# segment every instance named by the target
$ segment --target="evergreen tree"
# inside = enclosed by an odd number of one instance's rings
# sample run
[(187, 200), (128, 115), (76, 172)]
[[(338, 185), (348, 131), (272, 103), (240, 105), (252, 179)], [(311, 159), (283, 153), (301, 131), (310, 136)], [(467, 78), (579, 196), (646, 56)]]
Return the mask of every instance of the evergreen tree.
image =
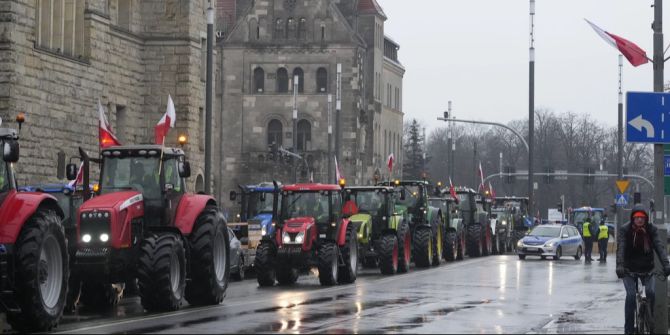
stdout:
[(422, 133), (421, 126), (417, 120), (413, 118), (411, 124), (406, 125), (405, 130), (404, 150), (403, 179), (409, 180), (416, 179), (421, 179), (423, 172), (425, 172), (426, 164), (424, 156), (424, 147), (423, 149), (424, 139)]

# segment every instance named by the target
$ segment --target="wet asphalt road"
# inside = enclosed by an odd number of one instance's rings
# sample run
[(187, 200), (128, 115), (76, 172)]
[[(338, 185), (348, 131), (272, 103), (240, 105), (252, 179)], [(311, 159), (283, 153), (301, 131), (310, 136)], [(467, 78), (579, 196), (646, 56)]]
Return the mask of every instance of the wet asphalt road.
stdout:
[(542, 261), (534, 257), (520, 262), (515, 255), (486, 257), (445, 264), (426, 270), (413, 270), (407, 274), (386, 277), (373, 270), (363, 270), (354, 285), (321, 288), (315, 275), (303, 275), (296, 286), (260, 289), (254, 278), (231, 284), (223, 305), (197, 308), (185, 308), (177, 312), (161, 314), (142, 313), (138, 298), (126, 298), (110, 315), (102, 316), (81, 310), (75, 315), (67, 316), (56, 331), (67, 333), (263, 333), (268, 332), (291, 333), (497, 333), (623, 333), (623, 286), (614, 274), (615, 258), (611, 258), (607, 264), (592, 263), (588, 265), (568, 257), (558, 261)]

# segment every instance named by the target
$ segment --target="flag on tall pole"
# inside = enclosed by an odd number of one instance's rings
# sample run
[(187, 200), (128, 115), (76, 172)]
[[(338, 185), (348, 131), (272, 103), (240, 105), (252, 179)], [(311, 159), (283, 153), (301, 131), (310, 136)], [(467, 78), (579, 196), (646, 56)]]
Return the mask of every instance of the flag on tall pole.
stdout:
[(82, 162), (79, 167), (76, 177), (76, 178), (68, 183), (68, 186), (75, 188), (76, 188), (77, 184), (79, 184), (83, 183), (83, 169), (84, 163)]
[(484, 179), (483, 171), (481, 163), (481, 160), (479, 164), (479, 169), (480, 183), (479, 190), (485, 190)]
[(335, 166), (336, 178), (336, 183), (340, 183), (339, 182), (342, 177), (337, 160), (337, 156), (335, 156), (334, 159)]
[(459, 198), (458, 198), (453, 184), (451, 178), (449, 178), (450, 188), (450, 193), (452, 197), (456, 202), (457, 203), (459, 203)]
[(496, 197), (495, 192), (490, 181), (489, 182), (489, 189), (491, 198), (495, 198)]
[(387, 161), (387, 166), (390, 174), (391, 171), (392, 173), (393, 168), (394, 158), (394, 154), (392, 153), (389, 154)]
[(634, 43), (619, 36), (610, 33), (602, 29), (590, 21), (585, 19), (585, 20), (596, 32), (603, 39), (609, 44), (620, 51), (632, 65), (636, 67), (640, 65), (648, 63), (649, 59), (646, 54), (646, 52)]
[(174, 128), (176, 119), (176, 114), (174, 104), (172, 99), (169, 94), (168, 99), (167, 110), (160, 120), (156, 125), (154, 129), (155, 135), (155, 143), (158, 144), (163, 145), (170, 128)]
[(118, 146), (121, 145), (119, 141), (113, 133), (111, 126), (109, 124), (105, 115), (105, 112), (99, 99), (98, 101), (99, 121), (99, 148), (103, 149), (114, 146)]

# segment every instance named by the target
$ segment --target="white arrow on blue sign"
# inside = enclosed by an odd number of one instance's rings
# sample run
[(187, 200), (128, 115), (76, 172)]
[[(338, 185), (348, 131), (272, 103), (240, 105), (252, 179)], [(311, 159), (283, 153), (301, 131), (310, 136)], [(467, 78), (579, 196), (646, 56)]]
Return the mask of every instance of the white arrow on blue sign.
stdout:
[(626, 138), (627, 142), (645, 143), (670, 143), (670, 93), (640, 92), (627, 92), (626, 125)]
[(616, 199), (615, 204), (619, 207), (623, 207), (627, 205), (628, 203), (628, 194), (618, 194), (616, 197)]

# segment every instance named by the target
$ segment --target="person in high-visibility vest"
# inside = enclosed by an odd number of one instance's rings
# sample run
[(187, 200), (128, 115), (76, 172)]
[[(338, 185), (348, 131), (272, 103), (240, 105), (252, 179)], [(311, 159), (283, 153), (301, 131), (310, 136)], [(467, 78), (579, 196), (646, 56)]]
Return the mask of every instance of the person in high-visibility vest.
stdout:
[(586, 263), (590, 263), (593, 260), (591, 256), (593, 245), (593, 241), (594, 241), (592, 232), (591, 223), (591, 219), (588, 217), (586, 217), (583, 222), (582, 227), (582, 235), (584, 240), (585, 246), (585, 250), (584, 254)]
[(609, 230), (604, 221), (600, 223), (598, 234), (598, 242), (600, 258), (599, 261), (602, 262), (606, 262), (607, 253), (607, 249), (609, 238)]

